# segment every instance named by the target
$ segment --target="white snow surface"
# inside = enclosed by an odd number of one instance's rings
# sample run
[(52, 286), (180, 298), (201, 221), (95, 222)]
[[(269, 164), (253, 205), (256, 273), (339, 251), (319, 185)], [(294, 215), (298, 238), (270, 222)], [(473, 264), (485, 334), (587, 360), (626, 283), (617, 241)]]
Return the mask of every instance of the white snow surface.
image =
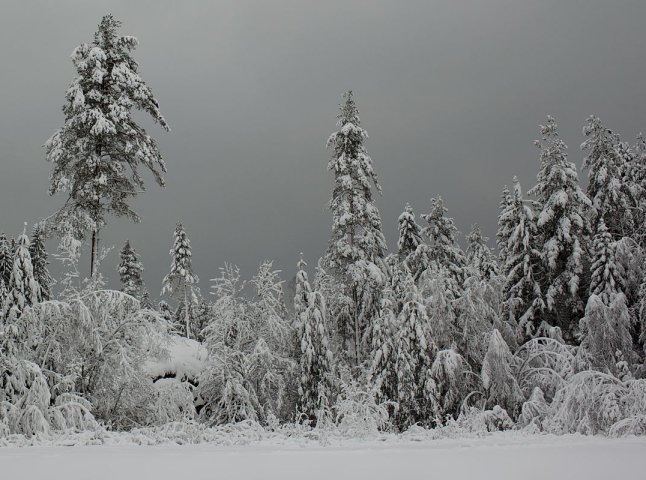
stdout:
[(444, 439), (415, 441), (413, 437), (384, 438), (362, 441), (348, 441), (330, 446), (322, 446), (300, 441), (262, 442), (233, 446), (208, 444), (143, 446), (118, 444), (95, 446), (49, 446), (0, 448), (0, 462), (3, 478), (64, 480), (83, 479), (203, 479), (309, 479), (431, 479), (470, 480), (479, 479), (514, 480), (575, 479), (643, 478), (645, 462), (646, 438), (631, 437), (618, 439), (579, 436), (523, 435), (508, 432), (467, 439)]
[(147, 373), (153, 378), (162, 378), (168, 376), (173, 376), (178, 379), (195, 378), (203, 371), (208, 354), (205, 347), (198, 342), (194, 340), (179, 336), (172, 336), (169, 343), (165, 346), (169, 356), (153, 361), (147, 362), (144, 368)]

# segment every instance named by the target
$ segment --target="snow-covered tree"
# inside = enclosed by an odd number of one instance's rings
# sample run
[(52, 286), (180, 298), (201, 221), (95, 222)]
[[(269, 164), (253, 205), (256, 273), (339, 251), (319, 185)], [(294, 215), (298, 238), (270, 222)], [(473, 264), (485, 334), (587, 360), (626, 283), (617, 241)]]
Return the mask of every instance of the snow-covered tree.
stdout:
[(298, 412), (311, 421), (315, 421), (321, 408), (329, 404), (332, 399), (332, 384), (331, 379), (334, 364), (332, 352), (329, 343), (324, 300), (320, 292), (311, 289), (305, 269), (306, 263), (301, 259), (298, 264), (296, 295), (294, 300), (299, 343), (299, 365), (300, 369), (298, 387)]
[(29, 249), (31, 257), (34, 277), (38, 284), (38, 301), (49, 301), (52, 297), (51, 287), (54, 281), (49, 272), (47, 267), (48, 263), (48, 255), (44, 243), (44, 236), (42, 228), (36, 226), (33, 231)]
[(163, 282), (162, 295), (168, 293), (177, 299), (183, 312), (182, 316), (184, 333), (187, 337), (191, 337), (191, 317), (192, 309), (198, 302), (198, 289), (197, 285), (199, 278), (193, 273), (192, 264), (192, 252), (189, 240), (182, 224), (178, 221), (175, 231), (173, 248), (169, 251), (172, 259), (169, 273), (164, 277)]
[[(450, 272), (442, 267), (433, 266), (425, 271), (420, 281), (419, 290), (423, 299), (429, 324), (431, 335), (436, 346), (440, 349), (452, 348), (456, 342), (458, 328), (455, 310), (455, 302), (462, 294), (462, 287), (458, 292), (455, 287), (455, 282)], [(405, 295), (409, 295), (409, 286), (404, 290)]]
[(582, 340), (580, 353), (586, 363), (590, 363), (592, 367), (612, 374), (617, 374), (618, 361), (625, 359), (630, 361), (634, 360), (632, 336), (630, 332), (631, 320), (623, 293), (615, 293), (603, 299), (595, 294), (590, 295), (586, 307), (585, 315), (581, 320), (581, 330)]
[(513, 358), (508, 346), (498, 330), (493, 330), (489, 337), (489, 345), (482, 364), (481, 377), (483, 386), (487, 395), (488, 403), (490, 406), (498, 405), (505, 409), (510, 416), (515, 416), (524, 400), (524, 397), (516, 379), (513, 374), (512, 365)]
[(468, 394), (472, 391), (473, 383), (473, 374), (465, 358), (453, 349), (446, 349), (438, 352), (430, 370), (430, 375), (436, 387), (436, 393), (439, 411), (442, 417), (449, 415), (454, 417), (458, 414), (463, 401)]
[(496, 235), (496, 243), (498, 251), (498, 258), (501, 269), (503, 269), (507, 259), (507, 254), (506, 247), (507, 241), (511, 228), (508, 223), (509, 219), (503, 215), (507, 210), (512, 202), (512, 196), (507, 185), (505, 185), (501, 195), (500, 208), (500, 213), (498, 219), (498, 229)]
[(154, 306), (150, 297), (150, 294), (146, 287), (144, 286), (142, 290), (140, 304), (141, 302), (141, 307), (142, 309), (146, 309), (155, 310)]
[(337, 124), (339, 129), (328, 138), (327, 145), (334, 152), (327, 166), (334, 176), (334, 185), (329, 205), (333, 216), (332, 234), (326, 256), (326, 265), (330, 271), (345, 288), (344, 294), (349, 302), (341, 302), (342, 310), (331, 312), (340, 324), (340, 333), (348, 349), (349, 357), (358, 365), (361, 360), (361, 339), (370, 317), (367, 306), (361, 302), (375, 302), (371, 292), (359, 292), (360, 285), (356, 283), (364, 278), (375, 278), (374, 270), (382, 268), (386, 244), (382, 231), (380, 214), (373, 200), (373, 189), (381, 191), (376, 174), (373, 169), (372, 161), (364, 146), (367, 134), (360, 124), (359, 114), (352, 92), (347, 91), (341, 106)]
[(466, 259), (469, 269), (476, 274), (486, 279), (490, 279), (498, 274), (498, 265), (494, 256), (487, 245), (489, 238), (483, 236), (478, 224), (473, 224), (470, 232), (467, 236), (467, 245)]
[(379, 313), (374, 320), (372, 325), (370, 367), (368, 374), (368, 383), (374, 387), (377, 402), (397, 402), (397, 377), (396, 362), (397, 358), (396, 343), (396, 338), (398, 327), (395, 310), (396, 302), (393, 290), (387, 289), (382, 296), (382, 303)]
[(406, 289), (408, 293), (398, 320), (398, 331), (396, 335), (396, 346), (397, 354), (395, 362), (398, 382), (398, 423), (402, 428), (418, 422), (426, 424), (431, 424), (438, 412), (436, 397), (436, 386), (430, 375), (431, 366), (437, 352), (437, 348), (433, 340), (430, 322), (426, 313), (426, 308), (411, 276), (409, 276)]
[(447, 210), (441, 197), (431, 198), (431, 209), (429, 213), (420, 216), (427, 224), (421, 232), (428, 238), (428, 245), (422, 244), (417, 250), (416, 256), (420, 256), (420, 263), (425, 269), (434, 268), (433, 264), (448, 271), (457, 293), (461, 287), (465, 276), (466, 259), (457, 241), (458, 231), (454, 224), (453, 218), (447, 216)]
[(507, 207), (501, 214), (499, 220), (501, 227), (499, 234), (499, 243), (504, 246), (506, 262), (503, 266), (503, 275), (505, 279), (503, 289), (503, 316), (506, 322), (511, 325), (518, 325), (527, 336), (532, 336), (535, 332), (540, 315), (545, 308), (541, 291), (540, 276), (541, 255), (537, 245), (539, 241), (537, 229), (532, 210), (523, 199), (522, 190), (518, 180), (514, 177), (514, 195)]
[[(581, 144), (581, 149), (587, 153), (583, 161), (583, 168), (588, 170), (589, 179), (587, 194), (592, 204), (591, 224), (596, 225), (602, 217), (613, 238), (617, 239), (633, 231), (633, 209), (636, 205), (629, 183), (624, 178), (628, 167), (626, 155), (621, 154), (622, 146), (618, 135), (605, 128), (598, 117), (590, 116), (582, 130), (587, 139)], [(628, 149), (623, 149), (624, 153), (628, 153)]]
[(119, 274), (123, 292), (138, 299), (142, 291), (143, 284), (142, 275), (144, 269), (134, 248), (131, 247), (129, 240), (127, 239), (120, 252), (120, 263), (117, 270)]
[(590, 200), (580, 188), (575, 165), (567, 160), (567, 145), (559, 138), (557, 122), (549, 115), (546, 124), (540, 126), (542, 139), (535, 142), (541, 151), (540, 156), (541, 166), (537, 179), (537, 183), (528, 193), (536, 197), (538, 210), (536, 220), (540, 241), (542, 262), (544, 273), (541, 285), (546, 307), (544, 315), (545, 321), (552, 326), (560, 327), (565, 335), (572, 339), (579, 315), (584, 308), (580, 293), (584, 268), (585, 247), (584, 238), (589, 229), (586, 219), (586, 209), (591, 206)]
[(14, 253), (11, 246), (11, 243), (3, 232), (0, 236), (0, 280), (4, 281), (5, 285), (9, 284), (11, 273), (13, 266), (13, 259)]
[(590, 295), (596, 295), (608, 306), (615, 295), (624, 290), (624, 281), (620, 265), (616, 261), (615, 252), (616, 246), (613, 241), (610, 233), (606, 227), (605, 222), (601, 216), (598, 221), (597, 229), (592, 246), (592, 263), (591, 270), (592, 274), (589, 289)]
[(10, 323), (16, 321), (19, 316), (24, 312), (25, 308), (38, 302), (38, 295), (39, 289), (38, 284), (35, 278), (29, 248), (30, 242), (24, 230), (18, 238), (14, 256), (12, 269), (9, 282), (7, 286), (8, 294), (5, 300), (3, 308), (3, 317), (7, 319)]
[(66, 123), (46, 142), (47, 158), (52, 164), (49, 193), (67, 192), (69, 197), (56, 219), (72, 219), (75, 226), (75, 235), (86, 235), (88, 228), (92, 233), (91, 272), (93, 276), (98, 248), (98, 232), (106, 224), (106, 215), (127, 216), (138, 222), (138, 217), (128, 202), (145, 186), (140, 171), (141, 166), (149, 169), (159, 185), (164, 186), (162, 175), (166, 168), (156, 142), (133, 118), (133, 109), (147, 113), (168, 132), (169, 127), (160, 112), (158, 102), (151, 90), (138, 74), (138, 65), (131, 54), (139, 42), (135, 37), (118, 35), (117, 31), (122, 23), (107, 14), (102, 19), (92, 42), (80, 44), (71, 55), (77, 74), (66, 93), (66, 102), (63, 108)]
[(399, 230), (398, 247), (398, 251), (399, 257), (402, 262), (407, 260), (409, 256), (415, 252), (418, 246), (422, 243), (421, 228), (416, 222), (415, 215), (410, 204), (406, 204), (404, 211), (401, 214), (398, 219)]

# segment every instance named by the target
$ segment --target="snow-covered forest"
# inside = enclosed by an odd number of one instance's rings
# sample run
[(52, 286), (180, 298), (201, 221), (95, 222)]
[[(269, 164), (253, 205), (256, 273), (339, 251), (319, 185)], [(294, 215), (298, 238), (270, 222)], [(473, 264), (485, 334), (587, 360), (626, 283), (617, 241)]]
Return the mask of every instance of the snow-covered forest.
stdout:
[[(569, 150), (559, 135), (557, 120), (549, 115), (536, 130), (536, 184), (521, 186), (517, 178), (501, 178), (500, 206), (495, 243), (475, 224), (466, 235), (460, 234), (444, 200), (430, 191), (428, 205), (406, 205), (398, 219), (399, 237), (396, 245), (386, 245), (378, 206), (381, 188), (352, 90), (343, 94), (336, 123), (330, 118), (328, 177), (322, 165), (320, 182), (332, 182), (329, 205), (331, 232), (328, 247), (314, 266), (297, 257), (292, 272), (281, 272), (269, 261), (262, 261), (256, 273), (245, 279), (234, 264), (226, 264), (209, 279), (198, 278), (192, 266), (201, 258), (182, 223), (168, 223), (169, 270), (156, 284), (144, 284), (138, 247), (125, 239), (118, 265), (107, 265), (101, 235), (117, 216), (139, 221), (133, 202), (152, 179), (162, 187), (167, 167), (154, 136), (170, 129), (152, 89), (154, 78), (141, 78), (135, 56), (138, 39), (122, 34), (119, 21), (107, 14), (91, 40), (78, 46), (71, 55), (76, 74), (64, 95), (62, 126), (45, 142), (45, 156), (51, 166), (50, 187), (55, 213), (0, 237), (0, 445), (46, 443), (72, 437), (85, 444), (122, 437), (138, 444), (165, 441), (188, 443), (270, 437), (315, 439), (323, 444), (334, 436), (355, 439), (387, 434), (392, 438), (453, 438), (498, 431), (616, 436), (646, 435), (646, 139), (625, 139), (592, 115), (582, 124), (581, 147)], [(157, 132), (146, 132), (134, 115), (149, 115), (159, 127)], [(117, 268), (121, 284), (109, 284), (102, 273)], [(81, 268), (80, 259), (89, 254), (91, 269)], [(53, 262), (62, 273), (52, 278)]]

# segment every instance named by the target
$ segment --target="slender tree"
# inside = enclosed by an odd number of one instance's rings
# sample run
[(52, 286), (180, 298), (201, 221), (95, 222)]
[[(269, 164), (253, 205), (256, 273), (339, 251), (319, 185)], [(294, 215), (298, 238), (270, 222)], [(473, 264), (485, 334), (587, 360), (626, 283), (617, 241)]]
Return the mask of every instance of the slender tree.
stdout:
[(122, 286), (121, 290), (126, 293), (138, 299), (142, 292), (143, 285), (142, 274), (144, 269), (135, 250), (131, 246), (129, 240), (126, 240), (120, 252), (120, 263), (117, 269), (119, 273)]
[(0, 280), (4, 281), (5, 285), (9, 284), (11, 273), (13, 266), (13, 254), (12, 245), (3, 232), (0, 236)]
[(9, 321), (14, 321), (21, 316), (25, 308), (38, 302), (38, 295), (39, 287), (34, 275), (29, 247), (30, 243), (25, 231), (18, 238), (15, 251), (13, 265), (8, 286), (8, 295), (4, 302), (3, 311), (3, 317)]
[(329, 137), (326, 145), (334, 151), (327, 168), (334, 173), (334, 185), (329, 205), (333, 216), (332, 234), (326, 256), (326, 265), (330, 271), (344, 287), (344, 301), (336, 302), (341, 306), (334, 312), (341, 335), (357, 365), (361, 362), (361, 341), (366, 324), (374, 313), (369, 305), (377, 305), (372, 291), (359, 290), (366, 285), (366, 278), (375, 279), (375, 270), (382, 269), (386, 245), (382, 231), (380, 213), (373, 201), (373, 189), (381, 191), (371, 160), (364, 146), (367, 133), (360, 125), (359, 113), (351, 91), (347, 91), (341, 106), (337, 124), (339, 129)]
[(535, 334), (538, 321), (545, 307), (540, 283), (541, 267), (541, 254), (539, 249), (537, 229), (532, 209), (527, 205), (523, 197), (521, 187), (518, 181), (514, 176), (514, 195), (512, 200), (500, 216), (499, 243), (504, 246), (506, 261), (503, 270), (504, 281), (503, 292), (503, 318), (509, 325), (518, 325), (527, 337)]
[(472, 272), (486, 279), (490, 279), (498, 274), (498, 265), (494, 256), (487, 245), (489, 238), (483, 236), (478, 224), (473, 224), (470, 232), (467, 237), (467, 249), (466, 256), (467, 264)]
[(587, 139), (581, 144), (581, 149), (587, 153), (583, 161), (583, 168), (588, 170), (589, 179), (587, 194), (592, 204), (591, 224), (597, 225), (602, 217), (613, 239), (618, 239), (631, 233), (634, 228), (633, 210), (636, 204), (630, 184), (626, 175), (629, 165), (630, 150), (622, 145), (619, 136), (604, 127), (598, 117), (590, 116), (582, 130)]
[(44, 244), (44, 237), (42, 228), (36, 226), (33, 231), (31, 242), (29, 247), (33, 268), (34, 277), (38, 284), (38, 301), (49, 301), (52, 297), (51, 287), (54, 281), (48, 270), (47, 265), (49, 265), (48, 258), (48, 254)]
[(298, 405), (299, 412), (312, 422), (316, 421), (319, 410), (331, 400), (332, 390), (331, 378), (334, 361), (332, 351), (330, 347), (326, 323), (324, 299), (320, 292), (311, 289), (305, 269), (306, 263), (301, 259), (298, 263), (297, 283), (294, 304), (296, 316), (296, 322), (300, 346), (299, 364), (300, 370), (298, 389), (299, 396)]
[(199, 279), (193, 272), (192, 267), (192, 252), (189, 240), (181, 222), (178, 222), (174, 234), (174, 244), (170, 252), (172, 259), (169, 273), (164, 277), (163, 282), (162, 295), (168, 293), (177, 299), (180, 304), (178, 309), (182, 315), (184, 334), (190, 338), (192, 329), (191, 324), (191, 316), (193, 307), (198, 303), (197, 286)]
[(160, 112), (158, 103), (151, 90), (138, 74), (138, 64), (131, 55), (138, 43), (135, 37), (118, 35), (117, 31), (121, 23), (108, 14), (102, 18), (92, 42), (82, 44), (73, 51), (72, 58), (77, 74), (66, 93), (66, 102), (63, 108), (66, 123), (46, 142), (47, 160), (53, 164), (49, 191), (51, 195), (61, 192), (68, 192), (68, 199), (55, 219), (57, 223), (71, 223), (76, 235), (82, 236), (91, 231), (92, 239), (91, 275), (93, 275), (98, 251), (98, 233), (106, 223), (106, 215), (126, 216), (138, 222), (139, 218), (128, 203), (145, 187), (139, 168), (144, 167), (150, 170), (159, 185), (164, 186), (162, 174), (167, 170), (156, 142), (132, 117), (133, 109), (146, 112), (168, 132), (169, 127)]
[(405, 209), (399, 217), (398, 220), (399, 227), (398, 250), (400, 261), (406, 261), (410, 255), (414, 253), (419, 245), (422, 244), (421, 228), (416, 222), (415, 215), (410, 204), (406, 204)]

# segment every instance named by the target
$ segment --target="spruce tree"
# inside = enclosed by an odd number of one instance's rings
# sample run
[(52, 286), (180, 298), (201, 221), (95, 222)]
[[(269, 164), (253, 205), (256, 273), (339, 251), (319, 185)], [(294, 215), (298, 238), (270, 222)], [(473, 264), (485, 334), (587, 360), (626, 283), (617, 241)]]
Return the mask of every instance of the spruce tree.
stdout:
[(429, 424), (438, 411), (436, 400), (436, 391), (435, 384), (429, 373), (438, 348), (433, 341), (430, 322), (426, 313), (426, 308), (411, 276), (407, 279), (406, 298), (398, 322), (398, 331), (396, 337), (397, 356), (395, 362), (395, 367), (397, 372), (399, 409), (398, 416), (400, 427), (406, 427), (418, 422)]
[(602, 217), (608, 229), (615, 240), (630, 234), (634, 229), (633, 209), (636, 205), (630, 186), (625, 177), (629, 166), (628, 162), (629, 150), (623, 147), (618, 135), (605, 128), (598, 117), (590, 116), (582, 130), (587, 139), (581, 144), (581, 149), (587, 153), (583, 161), (583, 168), (588, 170), (589, 179), (587, 194), (592, 204), (591, 224), (596, 225)]
[(158, 103), (151, 90), (138, 74), (138, 64), (131, 55), (138, 43), (135, 37), (118, 35), (117, 31), (122, 23), (107, 14), (102, 19), (92, 43), (83, 43), (74, 50), (72, 58), (77, 74), (66, 93), (66, 102), (63, 108), (66, 123), (46, 142), (47, 158), (52, 164), (49, 193), (67, 192), (69, 197), (56, 219), (60, 223), (70, 223), (76, 236), (92, 231), (91, 275), (93, 275), (98, 249), (98, 232), (106, 223), (106, 215), (126, 216), (138, 222), (139, 218), (129, 203), (145, 185), (139, 170), (144, 167), (150, 170), (159, 185), (164, 186), (162, 175), (166, 168), (156, 142), (133, 118), (132, 111), (137, 110), (148, 114), (168, 132), (169, 127), (160, 112)]
[(485, 279), (490, 279), (498, 274), (498, 265), (494, 256), (487, 245), (489, 238), (483, 236), (478, 224), (473, 224), (470, 232), (467, 237), (467, 246), (466, 259), (469, 269), (474, 273)]
[(7, 286), (8, 294), (5, 300), (3, 308), (3, 317), (11, 322), (19, 318), (26, 308), (38, 302), (38, 284), (34, 276), (33, 268), (29, 248), (30, 243), (25, 231), (18, 238), (15, 251), (13, 264), (9, 282)]
[(3, 232), (0, 236), (0, 280), (4, 281), (5, 285), (9, 284), (11, 273), (13, 266), (13, 252), (11, 244)]
[(546, 306), (545, 319), (549, 325), (559, 327), (567, 338), (573, 339), (578, 319), (583, 309), (583, 302), (580, 296), (586, 251), (585, 236), (589, 230), (585, 212), (591, 205), (588, 198), (579, 186), (575, 165), (567, 160), (567, 147), (558, 134), (558, 126), (553, 117), (548, 116), (546, 124), (541, 126), (542, 140), (534, 142), (541, 150), (540, 156), (541, 166), (537, 179), (537, 183), (528, 193), (536, 197), (538, 209), (537, 218), (538, 233), (540, 240), (543, 275), (542, 288)]
[(503, 290), (503, 318), (509, 325), (518, 325), (527, 337), (536, 334), (537, 323), (545, 307), (540, 282), (541, 255), (539, 250), (537, 229), (532, 210), (523, 198), (521, 186), (514, 176), (514, 194), (513, 199), (501, 214), (499, 220), (501, 227), (499, 231), (499, 241), (506, 253), (506, 262), (503, 266), (504, 285)]
[(620, 265), (616, 262), (615, 253), (615, 245), (601, 215), (598, 221), (597, 229), (592, 246), (592, 252), (591, 280), (589, 289), (590, 295), (597, 295), (604, 304), (609, 305), (615, 295), (624, 290), (624, 280), (622, 274)]
[(375, 389), (377, 402), (397, 402), (397, 395), (396, 344), (395, 339), (398, 329), (396, 314), (396, 302), (393, 291), (388, 288), (383, 295), (381, 308), (372, 325), (370, 365), (368, 376), (368, 381)]
[(507, 185), (505, 185), (501, 195), (500, 208), (500, 213), (498, 219), (498, 229), (496, 235), (496, 241), (498, 252), (498, 258), (501, 268), (503, 268), (507, 260), (507, 256), (506, 245), (508, 237), (508, 233), (511, 229), (507, 223), (508, 219), (502, 215), (508, 208), (512, 201), (512, 197)]
[(47, 268), (48, 263), (48, 255), (44, 243), (44, 237), (42, 228), (36, 226), (33, 231), (31, 242), (29, 247), (33, 268), (33, 273), (38, 285), (38, 301), (49, 301), (52, 297), (51, 287), (54, 282)]
[(455, 226), (453, 218), (447, 216), (447, 210), (441, 197), (431, 198), (431, 209), (429, 213), (420, 216), (428, 223), (421, 232), (428, 238), (429, 243), (418, 250), (424, 259), (420, 263), (428, 269), (434, 264), (448, 271), (457, 291), (461, 288), (465, 275), (466, 259), (457, 241), (458, 230)]
[(150, 294), (145, 285), (142, 289), (140, 304), (142, 309), (146, 309), (153, 310), (155, 309), (150, 297)]
[(381, 190), (371, 159), (363, 145), (368, 135), (360, 125), (359, 113), (352, 92), (348, 91), (341, 106), (337, 124), (339, 129), (329, 137), (326, 145), (334, 151), (327, 168), (334, 173), (334, 185), (329, 205), (333, 216), (332, 234), (326, 256), (326, 266), (343, 286), (345, 300), (339, 302), (340, 308), (335, 307), (334, 316), (337, 320), (339, 330), (348, 352), (354, 359), (357, 366), (361, 361), (361, 338), (374, 313), (368, 306), (376, 304), (373, 292), (367, 291), (360, 292), (360, 288), (366, 285), (366, 278), (375, 278), (376, 270), (382, 269), (386, 246), (382, 231), (380, 214), (373, 200), (373, 189)]
[(422, 244), (421, 228), (416, 222), (413, 210), (410, 204), (406, 204), (404, 211), (398, 218), (399, 231), (398, 246), (398, 253), (401, 262), (406, 261), (410, 255), (414, 253), (419, 245)]
[(179, 304), (178, 311), (181, 311), (179, 320), (183, 322), (184, 335), (190, 338), (192, 329), (191, 322), (191, 316), (193, 312), (193, 307), (198, 303), (198, 294), (197, 285), (199, 278), (193, 273), (192, 266), (192, 253), (189, 239), (188, 238), (181, 222), (178, 222), (175, 231), (173, 248), (169, 251), (172, 259), (169, 273), (164, 277), (163, 282), (162, 295), (167, 293), (178, 300)]
[(306, 263), (301, 259), (298, 263), (297, 283), (294, 304), (296, 316), (296, 322), (300, 347), (299, 356), (300, 372), (298, 386), (299, 399), (298, 404), (299, 412), (312, 422), (316, 421), (319, 410), (331, 401), (332, 389), (331, 379), (333, 364), (333, 355), (330, 347), (326, 323), (324, 299), (320, 292), (311, 289), (305, 269)]
[(144, 269), (135, 250), (131, 246), (129, 240), (126, 240), (120, 252), (120, 263), (117, 270), (118, 270), (122, 287), (121, 291), (138, 299), (142, 292), (143, 285), (142, 274)]

